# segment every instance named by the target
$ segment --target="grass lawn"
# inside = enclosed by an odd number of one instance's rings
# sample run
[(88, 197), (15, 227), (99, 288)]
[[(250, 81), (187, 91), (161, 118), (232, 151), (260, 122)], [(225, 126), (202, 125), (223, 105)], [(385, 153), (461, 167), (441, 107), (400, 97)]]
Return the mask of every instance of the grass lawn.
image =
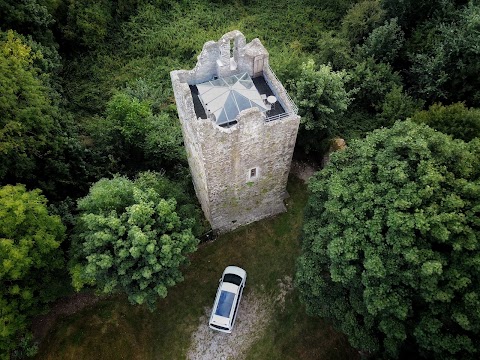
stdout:
[(100, 301), (91, 307), (59, 321), (41, 345), (37, 359), (185, 359), (191, 340), (191, 335), (198, 328), (200, 318), (205, 312), (205, 308), (212, 305), (219, 278), (224, 268), (231, 264), (243, 267), (248, 273), (245, 295), (252, 291), (271, 299), (276, 310), (263, 336), (254, 343), (247, 355), (247, 359), (350, 359), (358, 357), (356, 351), (351, 348), (343, 335), (336, 332), (322, 320), (307, 317), (295, 291), (289, 293), (286, 297), (284, 306), (274, 305), (274, 300), (280, 292), (279, 280), (294, 276), (295, 260), (299, 251), (299, 237), (307, 195), (306, 186), (294, 176), (289, 182), (288, 190), (291, 196), (287, 201), (288, 212), (267, 220), (260, 221), (219, 237), (216, 241), (201, 245), (199, 249), (191, 258), (191, 264), (185, 271), (185, 280), (169, 291), (167, 298), (159, 301), (156, 312), (151, 312), (144, 307), (130, 305), (123, 297), (114, 297)]

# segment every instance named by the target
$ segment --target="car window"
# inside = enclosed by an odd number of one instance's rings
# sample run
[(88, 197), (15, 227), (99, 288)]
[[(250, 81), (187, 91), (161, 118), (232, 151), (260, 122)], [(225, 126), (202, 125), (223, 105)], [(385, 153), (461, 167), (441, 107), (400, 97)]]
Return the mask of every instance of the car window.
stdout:
[(233, 283), (234, 284), (240, 286), (241, 282), (242, 282), (242, 278), (240, 276), (233, 274), (225, 274), (223, 280), (225, 282)]
[(235, 294), (231, 292), (226, 291), (222, 291), (220, 295), (220, 297), (215, 314), (224, 317), (228, 317), (230, 313), (232, 305), (234, 300)]

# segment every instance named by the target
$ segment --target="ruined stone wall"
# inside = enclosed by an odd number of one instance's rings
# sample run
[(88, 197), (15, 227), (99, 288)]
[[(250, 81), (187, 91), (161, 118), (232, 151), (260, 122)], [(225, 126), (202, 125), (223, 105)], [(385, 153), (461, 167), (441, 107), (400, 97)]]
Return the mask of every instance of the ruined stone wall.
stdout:
[[(178, 71), (178, 75), (180, 82), (194, 85), (208, 81), (215, 77), (226, 77), (243, 72), (247, 72), (250, 76), (254, 75), (253, 65), (255, 57), (259, 56), (263, 56), (263, 61), (267, 66), (268, 62), (268, 53), (261, 43), (259, 39), (255, 39), (247, 44), (244, 36), (241, 32), (234, 30), (222, 36), (218, 42), (210, 41), (204, 44), (202, 51), (198, 57), (196, 66), (191, 70), (186, 70)], [(230, 58), (231, 52), (230, 50), (233, 45), (233, 59), (237, 65), (236, 68), (230, 68), (231, 63)]]
[(183, 138), (190, 170), (194, 185), (195, 190), (203, 211), (208, 221), (211, 222), (210, 212), (210, 202), (208, 198), (208, 183), (206, 178), (204, 161), (201, 143), (198, 139), (202, 137), (198, 133), (198, 122), (205, 122), (211, 123), (210, 119), (197, 119), (195, 114), (193, 102), (189, 86), (185, 83), (180, 82), (179, 75), (182, 75), (183, 71), (172, 71), (171, 76), (177, 108), (181, 124)]

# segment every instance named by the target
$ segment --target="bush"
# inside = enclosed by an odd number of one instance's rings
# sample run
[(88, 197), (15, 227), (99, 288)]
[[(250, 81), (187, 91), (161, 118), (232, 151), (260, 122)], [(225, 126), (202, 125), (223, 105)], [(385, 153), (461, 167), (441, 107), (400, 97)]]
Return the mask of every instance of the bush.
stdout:
[(87, 285), (93, 285), (100, 293), (109, 294), (121, 292), (126, 293), (131, 304), (146, 304), (153, 311), (157, 298), (167, 296), (167, 289), (182, 280), (181, 267), (188, 262), (187, 255), (195, 251), (198, 241), (191, 232), (196, 220), (179, 217), (177, 201), (169, 195), (162, 193), (169, 188), (168, 181), (150, 186), (156, 175), (149, 174), (134, 182), (124, 177), (116, 177), (110, 180), (104, 178), (92, 186), (88, 195), (78, 202), (80, 213), (76, 228), (76, 235), (72, 249), (73, 260), (70, 266), (73, 286), (78, 290)]
[(65, 229), (58, 216), (52, 216), (48, 214), (46, 199), (39, 190), (29, 191), (22, 185), (12, 186), (8, 185), (0, 188), (0, 323), (2, 327), (0, 334), (0, 351), (7, 359), (9, 352), (22, 345), (22, 339), (28, 338), (28, 322), (32, 317), (45, 309), (45, 304), (55, 299), (58, 294), (55, 290), (58, 282), (58, 276), (64, 267), (63, 253), (60, 249), (60, 245), (64, 238)]

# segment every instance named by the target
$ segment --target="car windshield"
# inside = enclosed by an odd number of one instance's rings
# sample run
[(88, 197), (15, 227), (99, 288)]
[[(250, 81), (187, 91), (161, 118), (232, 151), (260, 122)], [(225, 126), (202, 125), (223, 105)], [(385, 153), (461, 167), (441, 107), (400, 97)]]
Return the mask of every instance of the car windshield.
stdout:
[(235, 295), (234, 293), (226, 291), (222, 291), (220, 295), (220, 297), (215, 314), (224, 317), (228, 317), (232, 306)]
[(242, 278), (240, 276), (233, 274), (225, 274), (223, 280), (225, 282), (233, 283), (234, 284), (240, 286), (241, 282), (242, 282)]

